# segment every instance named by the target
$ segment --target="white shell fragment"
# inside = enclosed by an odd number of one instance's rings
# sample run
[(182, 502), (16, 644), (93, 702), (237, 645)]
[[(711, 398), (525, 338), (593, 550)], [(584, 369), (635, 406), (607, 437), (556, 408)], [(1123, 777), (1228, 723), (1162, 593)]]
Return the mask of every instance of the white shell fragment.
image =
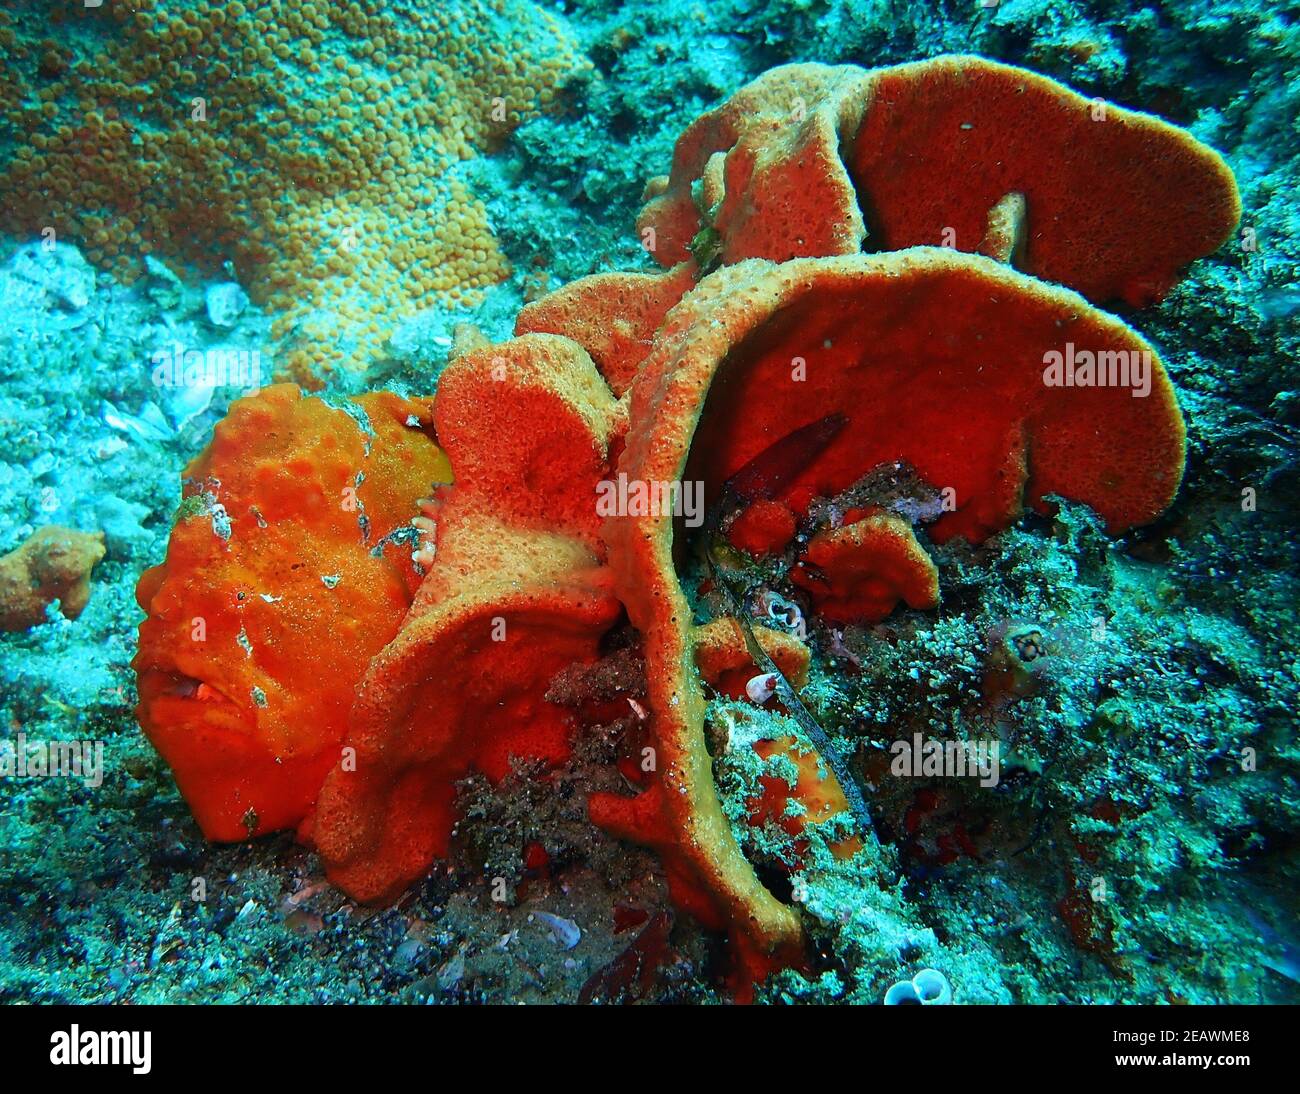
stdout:
[(544, 911), (533, 912), (535, 918), (547, 926), (554, 940), (566, 950), (571, 950), (577, 946), (581, 936), (581, 931), (576, 922)]
[(745, 690), (749, 699), (757, 704), (764, 704), (775, 694), (777, 682), (776, 674), (765, 673), (753, 677), (747, 682)]

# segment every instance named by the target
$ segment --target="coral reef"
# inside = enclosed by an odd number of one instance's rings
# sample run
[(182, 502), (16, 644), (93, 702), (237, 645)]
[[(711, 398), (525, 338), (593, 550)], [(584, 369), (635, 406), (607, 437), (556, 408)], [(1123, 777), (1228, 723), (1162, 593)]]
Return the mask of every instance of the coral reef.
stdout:
[[(1297, 789), (1296, 324), (1299, 44), (1289, 12), (1232, 4), (1011, 0), (995, 5), (565, 0), (564, 4), (240, 4), (36, 5), (19, 0), (0, 27), (0, 188), (22, 176), (0, 246), (0, 551), (52, 521), (105, 536), (84, 612), (0, 636), (0, 717), (13, 735), (103, 742), (106, 780), (12, 779), (0, 820), (0, 1000), (27, 1001), (830, 1002), (879, 1004), (893, 985), (960, 1003), (1294, 1002)], [(210, 609), (240, 679), (220, 741), (320, 752), (308, 774), (272, 772), (261, 812), (232, 784), (221, 844), (191, 819), (168, 766), (133, 724), (133, 658), (193, 653), (183, 627), (136, 647), (134, 584), (167, 553), (141, 591)], [(885, 514), (916, 580), (938, 575), (938, 608), (873, 603), (874, 623), (836, 619), (811, 550)], [(674, 448), (708, 495), (681, 514), (594, 517), (591, 489), (625, 485), (641, 446)], [(176, 482), (246, 383), (190, 383), (181, 364), (260, 351), (276, 371), (333, 391), (322, 403), (285, 386), (236, 403), (195, 481)], [(1070, 330), (1091, 329), (1152, 380), (1150, 396), (1041, 384), (1045, 352), (1059, 351), (1058, 379), (1090, 375)], [(718, 137), (697, 171), (671, 173), (681, 224), (634, 232), (644, 171), (667, 169), (685, 124)], [(774, 243), (817, 196), (844, 203), (794, 236), (848, 256), (804, 259), (808, 291), (728, 247)], [(1001, 406), (983, 382), (1017, 365), (979, 338), (943, 357), (951, 323), (993, 324), (1017, 351), (1034, 412)], [(1087, 167), (1140, 135), (1197, 184), (1151, 203), (1142, 172)], [(994, 780), (895, 769), (928, 743), (1000, 752)], [(347, 500), (324, 447), (331, 436), (390, 535), (346, 509), (295, 510), (296, 493)], [(392, 388), (381, 451), (421, 453), (401, 468), (367, 452), (355, 392)], [(878, 319), (821, 293), (836, 278), (891, 281), (898, 307)], [(282, 571), (277, 558), (357, 582), (302, 584), (293, 603), (238, 600)], [(662, 735), (717, 803), (674, 819)], [(276, 526), (237, 512), (244, 450), (284, 506)], [(650, 576), (681, 614), (635, 609), (662, 629), (649, 636), (621, 614), (623, 587)], [(1074, 466), (1067, 443), (1095, 456), (1112, 444), (1161, 470), (1147, 490), (1117, 456), (1062, 484), (1050, 476)], [(1235, 200), (1223, 165), (1190, 138), (1220, 150), (1240, 185), (1244, 219), (1233, 241), (1183, 270), (1229, 231)], [(192, 815), (207, 807), (200, 753), (180, 748)], [(201, 675), (143, 713), (197, 711)], [(94, 60), (149, 67), (143, 33), (160, 71), (134, 85)], [(286, 738), (275, 718), (320, 700), (315, 723)], [(800, 403), (831, 372), (846, 391), (801, 415)], [(508, 68), (523, 80), (500, 110), (480, 109)], [(643, 528), (648, 568), (628, 557), (618, 525)], [(250, 659), (237, 624), (250, 610), (265, 626)], [(676, 716), (661, 671), (699, 700)], [(1042, 314), (1049, 341), (1017, 333), (1020, 314)], [(1116, 308), (1127, 328), (1043, 276)], [(912, 321), (929, 329), (911, 342), (879, 334)], [(691, 373), (694, 361), (713, 337), (717, 370)], [(442, 67), (445, 96), (411, 76)], [(1184, 213), (1199, 230), (1146, 231)], [(138, 160), (177, 177), (139, 181)], [(158, 382), (159, 351), (183, 379)], [(350, 108), (350, 140), (326, 144)], [(979, 470), (957, 489), (967, 448)], [(206, 99), (209, 129), (186, 119)]]
[(48, 607), (56, 603), (66, 619), (76, 619), (86, 607), (91, 593), (90, 579), (92, 569), (103, 558), (105, 551), (103, 532), (87, 533), (50, 524), (37, 530), (20, 547), (0, 557), (0, 631), (20, 631), (44, 623)]
[[(567, 665), (597, 660), (600, 638), (624, 607), (644, 646), (650, 765), (635, 797), (596, 792), (588, 802), (592, 822), (659, 853), (675, 900), (708, 927), (727, 930), (736, 948), (739, 990), (777, 966), (800, 963), (804, 937), (798, 916), (758, 881), (721, 809), (707, 752), (690, 610), (672, 560), (673, 509), (647, 504), (601, 515), (590, 499), (620, 441), (619, 478), (639, 484), (701, 482), (710, 507), (735, 496), (749, 500), (833, 497), (880, 465), (909, 466), (926, 482), (956, 499), (932, 526), (933, 538), (985, 540), (1051, 494), (1088, 503), (1116, 533), (1155, 519), (1172, 501), (1183, 467), (1183, 422), (1159, 359), (1135, 334), (1070, 293), (1020, 275), (989, 259), (918, 247), (885, 256), (742, 261), (711, 274), (690, 291), (690, 264), (659, 277), (602, 275), (530, 305), (518, 325), (527, 332), (497, 347), (469, 335), (441, 378), (433, 409), (437, 437), (449, 454), (455, 482), (424, 510), (434, 541), (421, 549), (431, 568), (399, 633), (370, 662), (347, 727), (344, 759), (333, 767), (307, 826), (333, 880), (362, 901), (392, 900), (448, 850), (455, 781), (476, 770), (499, 782), (515, 762), (567, 760), (573, 726), (564, 711), (541, 700), (548, 681)], [(894, 602), (871, 587), (872, 573), (887, 572), (915, 607), (935, 603), (937, 578), (906, 523), (891, 515), (858, 522), (873, 534), (852, 539), (859, 558), (832, 571), (828, 619), (852, 617), (850, 564), (867, 583), (857, 613), (880, 618)], [(790, 737), (758, 750), (765, 761), (780, 753), (798, 769), (791, 790), (818, 821), (848, 811), (843, 786), (832, 778), (823, 791)], [(1163, 126), (1205, 168), (1187, 182), (1189, 206), (1172, 214), (1182, 223), (1226, 185), (1194, 143)], [(761, 98), (768, 88), (821, 82), (822, 70), (771, 72), (752, 92)], [(796, 217), (814, 233), (841, 216), (834, 200), (817, 200)], [(768, 779), (751, 814), (758, 824), (788, 802)], [(734, 192), (736, 174), (713, 160), (711, 187), (718, 207)], [(780, 183), (752, 182), (787, 218), (796, 216)], [(1124, 377), (1097, 377), (1097, 360), (1124, 363)], [(808, 557), (832, 563), (825, 536), (809, 544)], [(1041, 368), (1054, 352), (1070, 375), (1054, 379)], [(830, 237), (812, 248), (831, 254), (846, 248)], [(637, 304), (622, 323), (604, 323), (632, 301)], [(314, 796), (316, 781), (293, 772), (296, 783)], [(845, 100), (861, 102), (867, 91), (856, 84)], [(154, 581), (144, 579), (141, 600), (148, 605)], [(945, 338), (930, 337), (941, 315)], [(803, 820), (786, 833), (803, 838)]]

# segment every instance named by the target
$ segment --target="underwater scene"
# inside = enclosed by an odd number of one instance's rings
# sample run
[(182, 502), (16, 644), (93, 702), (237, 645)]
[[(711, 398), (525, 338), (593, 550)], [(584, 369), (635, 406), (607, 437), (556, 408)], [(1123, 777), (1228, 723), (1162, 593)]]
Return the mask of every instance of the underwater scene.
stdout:
[(1300, 482), (1300, 4), (1208, 0), (4, 0), (0, 29), (0, 1002), (39, 1004), (1300, 1004)]

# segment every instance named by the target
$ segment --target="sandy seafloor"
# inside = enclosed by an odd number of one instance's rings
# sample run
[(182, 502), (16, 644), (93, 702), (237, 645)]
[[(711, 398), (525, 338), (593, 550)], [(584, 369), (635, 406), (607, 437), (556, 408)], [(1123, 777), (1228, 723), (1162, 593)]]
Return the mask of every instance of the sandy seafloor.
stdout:
[[(1300, 433), (1300, 213), (1300, 11), (1294, 5), (1170, 2), (849, 3), (845, 0), (577, 3), (543, 5), (568, 24), (595, 65), (552, 113), (523, 125), (501, 149), (463, 166), (516, 273), (469, 313), (433, 306), (398, 335), (379, 382), (430, 391), (455, 322), (469, 318), (494, 338), (507, 337), (528, 276), (543, 268), (554, 285), (603, 268), (651, 268), (631, 227), (645, 178), (667, 170), (674, 138), (688, 122), (769, 66), (794, 60), (888, 64), (959, 50), (1026, 65), (1082, 90), (1177, 121), (1224, 155), (1236, 174), (1256, 249), (1231, 244), (1199, 263), (1161, 305), (1123, 316), (1161, 350), (1187, 416), (1189, 459), (1178, 503), (1159, 524), (1112, 545), (1077, 508), (1052, 521), (1029, 520), (978, 550), (939, 549), (945, 610), (895, 616), (884, 635), (861, 635), (855, 672), (819, 668), (812, 699), (851, 753), (891, 736), (883, 721), (960, 729), (991, 631), (1009, 621), (1032, 621), (1059, 635), (1106, 617), (1106, 641), (1060, 663), (1010, 717), (1019, 767), (992, 799), (949, 793), (917, 843), (901, 836), (908, 802), (887, 795), (871, 806), (883, 844), (870, 871), (820, 878), (806, 897), (820, 963), (808, 979), (786, 973), (759, 994), (765, 1000), (877, 1002), (889, 984), (926, 965), (943, 971), (960, 1002), (1299, 1002), (1297, 688), (1300, 683), (1297, 450)], [(265, 345), (272, 316), (250, 306), (228, 331), (208, 322), (199, 280), (165, 292), (146, 280), (126, 288), (63, 249), (33, 295), (27, 239), (0, 239), (0, 553), (48, 522), (106, 532), (108, 549), (83, 616), (0, 637), (0, 718), (9, 737), (103, 740), (107, 775), (98, 789), (67, 778), (0, 781), (0, 1000), (42, 1002), (567, 1002), (630, 941), (614, 929), (613, 906), (662, 907), (664, 887), (653, 858), (599, 836), (573, 808), (582, 765), (546, 790), (471, 786), (454, 857), (392, 909), (362, 909), (325, 883), (317, 859), (283, 835), (240, 846), (208, 846), (134, 719), (135, 580), (163, 555), (185, 465), (237, 392), (217, 390), (209, 406), (165, 406), (163, 426), (130, 428), (150, 399), (150, 341), (169, 326), (193, 344)], [(644, 999), (705, 1002), (718, 999), (719, 944), (678, 916), (670, 954)], [(1110, 890), (1099, 933), (1084, 945), (1070, 927), (1082, 843)], [(525, 878), (510, 857), (540, 817), (552, 825), (555, 869)], [(976, 853), (941, 862), (923, 847), (960, 826), (983, 833)], [(484, 878), (514, 869), (514, 905), (491, 902)], [(541, 914), (563, 917), (583, 932), (568, 950)], [(195, 877), (206, 879), (207, 900), (190, 899)], [(1244, 487), (1257, 491), (1257, 509), (1242, 511)]]

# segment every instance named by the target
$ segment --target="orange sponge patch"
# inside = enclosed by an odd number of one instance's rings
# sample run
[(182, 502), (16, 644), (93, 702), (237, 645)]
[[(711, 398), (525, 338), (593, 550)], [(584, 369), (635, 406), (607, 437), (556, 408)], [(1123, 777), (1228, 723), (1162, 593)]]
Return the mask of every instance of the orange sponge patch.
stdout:
[[(736, 699), (744, 698), (747, 681), (760, 671), (748, 651), (740, 623), (732, 617), (722, 617), (695, 629), (693, 634), (695, 662), (702, 678), (720, 693)], [(810, 663), (810, 651), (802, 641), (793, 635), (757, 625), (753, 630), (754, 638), (783, 675), (797, 688), (806, 682)]]
[(697, 271), (693, 262), (687, 261), (662, 274), (630, 273), (598, 274), (578, 280), (523, 308), (516, 319), (515, 334), (548, 333), (568, 336), (588, 351), (615, 395), (621, 396), (630, 386), (668, 310), (694, 285)]
[[(873, 467), (904, 461), (937, 490), (950, 490), (956, 506), (931, 528), (937, 542), (958, 534), (979, 542), (1016, 520), (1025, 501), (1044, 509), (1043, 495), (1054, 493), (1089, 504), (1104, 517), (1112, 534), (1150, 521), (1169, 505), (1180, 481), (1184, 454), (1184, 424), (1158, 355), (1136, 333), (1069, 292), (1020, 275), (991, 260), (942, 249), (913, 248), (905, 252), (874, 256), (741, 264), (719, 271), (679, 305), (667, 322), (691, 325), (687, 342), (647, 361), (647, 374), (668, 366), (684, 395), (706, 376), (713, 377), (702, 415), (695, 402), (681, 424), (695, 433), (685, 478), (702, 480), (713, 496), (736, 472), (792, 431), (839, 414), (847, 422), (830, 444), (783, 492), (835, 496)], [(1099, 384), (1069, 386), (1051, 367), (1057, 356), (1122, 362), (1126, 370)], [(653, 391), (649, 374), (644, 395), (668, 409), (678, 402)], [(631, 450), (642, 409), (637, 388), (632, 405)], [(664, 429), (669, 417), (661, 410), (655, 424)]]
[(455, 483), (440, 493), (436, 509), (436, 548), (425, 580), (402, 628), (369, 664), (348, 721), (347, 745), (353, 762), (340, 762), (327, 777), (312, 830), (331, 879), (360, 900), (391, 899), (445, 853), (453, 818), (453, 783), (473, 770), (500, 780), (515, 759), (557, 762), (569, 755), (570, 712), (542, 699), (552, 678), (568, 666), (597, 660), (599, 640), (621, 614), (596, 542), (595, 484), (607, 473), (609, 434), (621, 421), (615, 400), (583, 348), (568, 338), (533, 333), (496, 346), (483, 345), (454, 357), (441, 376), (433, 415), (454, 470)]
[(1033, 72), (971, 56), (945, 56), (884, 69), (798, 64), (771, 69), (691, 125), (677, 141), (670, 176), (651, 182), (637, 226), (657, 239), (654, 256), (665, 267), (684, 259), (701, 231), (711, 233), (722, 262), (841, 255), (928, 245), (989, 254), (1039, 276), (1064, 284), (1099, 302), (1120, 298), (1136, 306), (1161, 298), (1190, 262), (1217, 249), (1231, 234), (1242, 211), (1235, 182), (1223, 159), (1188, 133), (1156, 118), (1083, 97)]
[(339, 763), (326, 780), (312, 830), (332, 881), (361, 901), (384, 901), (396, 896), (446, 852), (451, 826), (454, 783), (474, 769), (497, 781), (509, 771), (512, 759), (557, 762), (568, 756), (572, 724), (569, 712), (542, 699), (550, 679), (570, 664), (596, 661), (598, 639), (617, 617), (618, 606), (594, 575), (591, 583), (539, 585), (518, 593), (488, 584), (477, 594), (458, 597), (411, 620), (371, 666), (358, 700), (347, 745), (355, 751), (355, 763)]
[(1040, 75), (972, 57), (950, 57), (879, 70), (873, 82), (872, 104), (848, 156), (851, 175), (866, 196), (868, 221), (875, 247), (889, 249), (946, 243), (965, 251), (976, 251), (990, 229), (990, 212), (1010, 194), (1022, 195), (1026, 221), (1022, 253), (1015, 265), (1029, 273), (1070, 286), (1096, 302), (1121, 299), (1137, 307), (1161, 298), (1193, 260), (1215, 250), (1230, 236), (1241, 214), (1234, 178), (1220, 157), (1185, 131), (1152, 117), (1081, 96)]
[[(793, 869), (802, 865), (809, 849), (806, 833), (809, 827), (823, 824), (849, 812), (849, 804), (835, 775), (821, 763), (815, 751), (800, 744), (793, 736), (755, 741), (753, 748), (765, 760), (779, 757), (793, 764), (797, 773), (794, 785), (779, 776), (760, 777), (761, 794), (748, 803), (750, 824), (775, 823), (795, 839), (794, 860), (786, 865)], [(831, 846), (836, 859), (850, 859), (863, 845), (860, 836), (852, 835), (836, 841)], [(791, 800), (798, 802), (798, 808), (791, 809)]]
[(796, 521), (790, 506), (782, 502), (770, 499), (760, 499), (749, 506), (734, 520), (727, 532), (728, 538), (734, 547), (756, 556), (765, 556), (782, 553), (796, 534)]
[(915, 538), (909, 523), (892, 514), (880, 512), (840, 528), (821, 532), (813, 537), (802, 559), (791, 572), (791, 580), (811, 593), (820, 615), (828, 621), (846, 623), (876, 623), (888, 616), (900, 600), (917, 609), (936, 608), (939, 599), (938, 576), (934, 563)]

